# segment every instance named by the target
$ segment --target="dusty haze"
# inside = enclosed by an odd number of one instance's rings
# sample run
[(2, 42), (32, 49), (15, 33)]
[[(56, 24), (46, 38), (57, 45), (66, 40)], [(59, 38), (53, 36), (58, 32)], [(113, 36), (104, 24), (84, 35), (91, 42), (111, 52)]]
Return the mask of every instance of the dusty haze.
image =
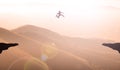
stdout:
[[(58, 1), (54, 0), (48, 1), (50, 0), (41, 1), (43, 0), (37, 1), (39, 0), (30, 0), (32, 1), (24, 0), (19, 1), (13, 0), (9, 0), (11, 1), (6, 0), (4, 1), (0, 1), (1, 5), (0, 6), (0, 27), (2, 27), (8, 29), (14, 29), (20, 26), (22, 26), (26, 24), (30, 24), (45, 28), (46, 28), (59, 33), (63, 35), (70, 36), (78, 37), (91, 38), (110, 39), (108, 40), (120, 41), (120, 36), (119, 38), (120, 32), (120, 10), (120, 1), (116, 0), (117, 1), (109, 0), (100, 0), (102, 1), (96, 0), (98, 1), (92, 0), (84, 0), (86, 1), (78, 0), (73, 1), (75, 0), (67, 1), (69, 0), (63, 1), (65, 0)], [(55, 17), (56, 13), (60, 10), (63, 12), (64, 12), (65, 17), (63, 18), (58, 19)]]

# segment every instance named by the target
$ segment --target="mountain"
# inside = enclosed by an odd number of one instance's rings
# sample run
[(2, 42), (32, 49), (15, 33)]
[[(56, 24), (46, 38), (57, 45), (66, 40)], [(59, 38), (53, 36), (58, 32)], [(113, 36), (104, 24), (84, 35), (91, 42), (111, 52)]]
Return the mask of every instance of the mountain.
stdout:
[(57, 55), (52, 58), (47, 60), (46, 62), (48, 65), (49, 67), (50, 65), (50, 70), (94, 70), (93, 66), (86, 60), (77, 56), (74, 55), (68, 52), (61, 50), (57, 53)]
[[(120, 57), (119, 53), (118, 53), (115, 51), (106, 47), (102, 46), (102, 43), (107, 42), (112, 42), (107, 40), (91, 39), (77, 38), (64, 36), (54, 32), (47, 29), (42, 28), (31, 25), (27, 25), (20, 27), (16, 29), (15, 29), (11, 31), (20, 35), (28, 38), (38, 42), (41, 42), (42, 45), (46, 45), (54, 47), (58, 49), (66, 52), (75, 56), (79, 58), (81, 58), (85, 60), (87, 60), (87, 61), (92, 68), (92, 69), (99, 70), (118, 70), (120, 69), (119, 64), (120, 66)], [(62, 56), (63, 53), (66, 54), (63, 52), (62, 51), (61, 56), (57, 55), (56, 56), (57, 59), (57, 60), (56, 60), (52, 60), (51, 64), (49, 65), (55, 64), (52, 62), (57, 62), (55, 61), (59, 60), (60, 62), (61, 60), (57, 58), (57, 57), (61, 57), (62, 60)], [(69, 57), (71, 56), (69, 55), (65, 55)], [(63, 59), (65, 59), (64, 56)], [(55, 57), (53, 58), (54, 59), (55, 59)], [(59, 62), (58, 65), (59, 67)], [(53, 67), (52, 69), (54, 69)], [(53, 45), (55, 46), (52, 46)]]
[[(2, 52), (2, 54), (0, 54), (0, 69), (3, 70), (8, 70), (8, 69), (10, 66), (12, 64), (17, 60), (22, 58), (26, 56), (26, 57), (30, 58), (28, 57), (32, 57), (30, 55), (26, 53), (19, 49), (17, 48), (19, 47), (13, 47), (15, 48), (12, 47), (7, 50)], [(0, 37), (0, 42), (6, 42), (4, 39), (3, 41)], [(17, 67), (20, 68), (22, 66)], [(1, 34), (1, 33), (0, 32), (0, 34)]]
[[(6, 41), (7, 42), (14, 42), (19, 43), (19, 48), (20, 48), (25, 51), (26, 51), (36, 57), (40, 57), (41, 56), (37, 56), (41, 54), (41, 50), (40, 52), (41, 48), (40, 49), (41, 45), (35, 41), (32, 40), (28, 38), (26, 38), (18, 34), (2, 28), (0, 28), (0, 38)], [(32, 50), (35, 49), (37, 50)], [(36, 52), (35, 53), (35, 51), (36, 51)]]
[[(14, 42), (19, 43), (19, 46), (12, 48), (8, 49), (8, 50), (3, 52), (0, 56), (0, 61), (1, 61), (0, 65), (0, 69), (5, 70), (18, 70), (18, 69), (22, 70), (26, 69), (27, 70), (56, 70), (56, 67), (52, 65), (56, 65), (57, 67), (57, 69), (62, 70), (70, 69), (75, 70), (83, 69), (88, 70), (92, 70), (91, 66), (90, 65), (87, 61), (88, 60), (85, 60), (79, 57), (75, 57), (75, 55), (73, 58), (73, 54), (67, 54), (61, 50), (56, 48), (53, 44), (46, 42), (38, 41), (15, 32), (2, 28), (0, 28), (0, 41), (2, 42), (11, 43), (9, 42)], [(59, 63), (61, 62), (59, 61), (64, 62), (64, 59), (68, 59), (66, 63)], [(48, 40), (49, 42), (53, 41), (50, 39), (49, 41), (47, 37), (45, 37), (47, 41)], [(47, 58), (48, 57), (46, 61), (44, 61), (45, 60), (45, 54), (46, 56), (47, 54)], [(44, 60), (41, 60), (43, 59), (44, 59)]]
[[(47, 29), (41, 28), (35, 26), (32, 26), (32, 25), (26, 25), (16, 29), (12, 30), (12, 31), (17, 33), (21, 35), (23, 35), (27, 37), (28, 36), (29, 38), (33, 38), (34, 39), (42, 42), (46, 42), (46, 41), (51, 42), (52, 41), (52, 39), (55, 39), (55, 38), (58, 39), (61, 38), (60, 35), (58, 33), (53, 32)], [(36, 35), (35, 34), (36, 34)], [(35, 36), (34, 35), (35, 35)]]
[[(13, 32), (18, 33), (18, 34), (31, 39), (37, 41), (44, 43), (55, 43), (57, 46), (57, 48), (64, 49), (65, 50), (69, 50), (67, 49), (71, 50), (66, 46), (68, 46), (72, 48), (74, 46), (84, 46), (86, 48), (87, 47), (97, 46), (101, 45), (102, 42), (107, 42), (104, 40), (91, 39), (77, 38), (69, 37), (61, 35), (50, 30), (46, 29), (31, 25), (26, 25), (21, 27), (20, 27), (16, 29), (12, 30)], [(89, 46), (88, 45), (89, 43)]]
[[(36, 42), (32, 40), (21, 36), (15, 33), (3, 28), (0, 28), (0, 42), (10, 43), (11, 42), (15, 42), (19, 43), (19, 46), (13, 48), (9, 48), (8, 50), (2, 52), (2, 54), (0, 54), (0, 63), (1, 61), (0, 65), (0, 69), (3, 70), (17, 70), (21, 69), (19, 70), (24, 70), (24, 66), (27, 62), (28, 64), (28, 61), (36, 61), (37, 62), (37, 66), (39, 62), (40, 65), (42, 63), (37, 61), (36, 60), (38, 56), (39, 58), (41, 54), (41, 45)], [(30, 66), (33, 68), (35, 68), (35, 64), (34, 66)], [(39, 66), (38, 70), (41, 68)], [(36, 50), (33, 50), (34, 49)]]

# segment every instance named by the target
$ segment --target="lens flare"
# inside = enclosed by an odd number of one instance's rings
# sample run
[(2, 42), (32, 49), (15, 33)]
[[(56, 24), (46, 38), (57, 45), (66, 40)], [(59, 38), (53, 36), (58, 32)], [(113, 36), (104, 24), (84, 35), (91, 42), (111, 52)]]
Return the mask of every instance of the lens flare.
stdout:
[(25, 64), (24, 69), (25, 70), (49, 70), (49, 69), (47, 65), (47, 64), (42, 61), (39, 60), (35, 58), (34, 58), (30, 60)]
[(9, 66), (8, 70), (49, 70), (48, 66), (47, 65), (47, 64), (40, 60), (34, 57), (22, 57), (24, 58), (20, 58), (16, 60)]
[[(8, 68), (8, 70), (14, 70), (18, 68), (18, 66), (21, 68), (25, 67), (21, 65), (24, 65), (23, 61), (29, 58), (29, 57), (26, 56), (26, 57), (19, 58), (16, 60), (12, 62)], [(15, 69), (15, 67), (16, 67), (16, 68)]]
[(46, 61), (48, 59), (52, 58), (56, 56), (58, 52), (58, 50), (59, 49), (55, 48), (55, 44), (51, 43), (47, 43), (43, 44), (43, 50), (40, 58), (41, 58), (42, 61)]

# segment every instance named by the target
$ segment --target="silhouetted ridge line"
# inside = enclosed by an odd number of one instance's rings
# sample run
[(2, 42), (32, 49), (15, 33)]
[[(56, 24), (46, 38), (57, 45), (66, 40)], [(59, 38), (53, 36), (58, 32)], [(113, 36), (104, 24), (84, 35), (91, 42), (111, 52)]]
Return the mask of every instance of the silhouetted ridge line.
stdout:
[(7, 50), (8, 48), (13, 47), (18, 45), (18, 43), (0, 43), (0, 52), (1, 54), (3, 50)]
[(36, 26), (32, 25), (26, 25), (19, 27), (18, 28), (11, 31), (13, 31), (17, 32), (15, 31), (19, 32), (19, 30), (24, 31), (25, 32), (30, 30), (28, 29), (33, 29), (30, 31), (36, 31), (34, 32), (40, 31), (42, 33), (52, 34), (53, 36), (53, 34), (56, 35), (60, 35), (60, 34), (55, 32), (48, 29)]
[(113, 50), (117, 50), (120, 54), (120, 43), (103, 43), (102, 45), (112, 48)]

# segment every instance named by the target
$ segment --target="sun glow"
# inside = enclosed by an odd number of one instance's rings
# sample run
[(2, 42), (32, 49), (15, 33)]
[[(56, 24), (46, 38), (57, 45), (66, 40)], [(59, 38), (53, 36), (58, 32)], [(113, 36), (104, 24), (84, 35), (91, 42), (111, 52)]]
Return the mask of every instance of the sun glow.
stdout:
[[(108, 37), (110, 28), (111, 29), (114, 29), (114, 25), (113, 23), (116, 22), (116, 25), (117, 26), (119, 26), (119, 19), (120, 11), (118, 11), (120, 7), (120, 1), (108, 0), (0, 0), (0, 16), (2, 24), (0, 24), (0, 27), (4, 27), (10, 29), (14, 29), (16, 25), (16, 27), (18, 27), (22, 25), (29, 24), (35, 25), (52, 30), (59, 33), (70, 36), (74, 36), (92, 37)], [(64, 18), (56, 19), (55, 15), (59, 10), (63, 12), (65, 17)], [(23, 19), (21, 20), (17, 20), (17, 17), (19, 17), (19, 16), (22, 17), (26, 18), (25, 20)], [(117, 27), (115, 28), (119, 29), (119, 27)], [(106, 26), (109, 25), (110, 25), (110, 27)], [(106, 32), (106, 36), (104, 35)], [(116, 30), (113, 30), (113, 31), (114, 32)], [(13, 17), (13, 18), (10, 17), (14, 16)], [(15, 19), (16, 19), (16, 21), (14, 20)], [(117, 8), (117, 12), (116, 10)], [(26, 20), (28, 21), (25, 21)], [(115, 34), (116, 36), (116, 33)]]
[(108, 3), (107, 5), (107, 0), (0, 0), (0, 12), (8, 13), (9, 12), (16, 13), (22, 15), (22, 14), (24, 15), (29, 13), (29, 14), (33, 13), (35, 14), (39, 14), (44, 12), (44, 14), (50, 12), (52, 12), (48, 14), (51, 14), (53, 12), (55, 13), (56, 11), (61, 10), (68, 13), (68, 14), (70, 13), (71, 15), (71, 13), (84, 15), (86, 18), (85, 14), (89, 16), (95, 16), (97, 12), (98, 13), (99, 13), (101, 9), (100, 8), (101, 6), (105, 6), (110, 4), (112, 5), (114, 6), (118, 6), (119, 4), (120, 3), (116, 3), (112, 4), (113, 2), (114, 1), (110, 1), (108, 2), (109, 4)]

